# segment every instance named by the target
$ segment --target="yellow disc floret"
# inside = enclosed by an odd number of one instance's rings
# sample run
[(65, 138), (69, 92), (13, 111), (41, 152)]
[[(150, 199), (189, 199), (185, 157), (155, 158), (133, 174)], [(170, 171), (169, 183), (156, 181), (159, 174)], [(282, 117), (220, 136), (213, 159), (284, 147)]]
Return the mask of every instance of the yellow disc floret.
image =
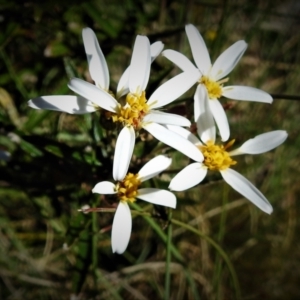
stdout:
[(226, 78), (220, 81), (214, 81), (210, 79), (210, 78), (206, 76), (202, 76), (199, 82), (200, 84), (204, 84), (206, 88), (208, 93), (209, 99), (217, 99), (221, 97), (222, 95), (222, 91), (223, 83), (228, 81), (228, 78)]
[(128, 173), (122, 181), (118, 182), (116, 186), (116, 190), (118, 194), (119, 199), (122, 201), (130, 202), (134, 202), (136, 199), (137, 194), (137, 190), (139, 186), (141, 183), (140, 179), (138, 178), (138, 174), (136, 174)]
[(131, 93), (127, 94), (126, 99), (126, 104), (122, 107), (120, 107), (117, 113), (112, 115), (112, 118), (113, 122), (119, 122), (123, 123), (124, 126), (132, 126), (137, 130), (141, 128), (141, 122), (146, 113), (149, 111), (149, 107), (147, 103), (147, 100), (145, 96), (145, 91), (143, 91), (140, 95), (136, 95)]
[(229, 153), (225, 150), (228, 148), (234, 143), (234, 139), (224, 146), (222, 145), (215, 145), (212, 141), (208, 141), (206, 145), (202, 145), (198, 147), (201, 151), (204, 157), (204, 161), (203, 162), (206, 167), (211, 170), (219, 170), (217, 171), (228, 169), (231, 165), (235, 165), (237, 162), (232, 159), (229, 155)]

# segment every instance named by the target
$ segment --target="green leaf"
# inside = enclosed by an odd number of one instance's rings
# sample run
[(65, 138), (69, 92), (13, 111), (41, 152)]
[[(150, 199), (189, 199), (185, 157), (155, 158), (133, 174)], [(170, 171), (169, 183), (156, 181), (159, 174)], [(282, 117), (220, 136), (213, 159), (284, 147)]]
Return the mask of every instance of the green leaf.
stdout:
[(61, 150), (58, 146), (54, 145), (48, 145), (44, 147), (45, 150), (57, 156), (62, 158), (64, 156)]
[(44, 156), (43, 152), (36, 147), (32, 144), (22, 139), (20, 139), (20, 148), (25, 152), (34, 157)]
[(51, 111), (46, 111), (38, 110), (40, 111), (30, 110), (28, 115), (29, 115), (27, 120), (25, 124), (23, 125), (23, 129), (26, 131), (32, 131), (34, 128), (39, 126), (45, 118), (46, 118), (50, 115)]

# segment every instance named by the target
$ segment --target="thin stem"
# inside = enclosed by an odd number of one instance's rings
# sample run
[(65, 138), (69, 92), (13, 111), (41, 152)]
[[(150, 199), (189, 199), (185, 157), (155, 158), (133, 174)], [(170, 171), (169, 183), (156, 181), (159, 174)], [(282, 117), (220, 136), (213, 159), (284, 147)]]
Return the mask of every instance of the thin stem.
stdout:
[[(145, 214), (142, 212), (140, 207), (135, 203), (131, 203), (130, 205), (141, 214), (141, 215), (148, 223), (152, 228), (158, 235), (163, 241), (165, 243), (167, 243), (167, 237), (160, 227), (150, 215), (149, 213)], [(183, 258), (176, 248), (171, 244), (170, 245), (170, 250), (176, 259), (178, 259), (179, 262), (184, 263), (184, 259)]]
[(240, 299), (240, 289), (239, 284), (235, 270), (229, 259), (227, 255), (219, 245), (213, 240), (196, 229), (189, 225), (174, 219), (171, 220), (172, 223), (185, 228), (186, 229), (196, 234), (207, 241), (217, 250), (219, 254), (224, 260), (227, 265), (228, 268), (231, 275), (235, 292), (236, 299)]
[(166, 262), (165, 281), (165, 289), (164, 298), (165, 300), (169, 300), (170, 298), (170, 278), (171, 276), (170, 271), (171, 255), (171, 251), (172, 231), (172, 223), (170, 222), (172, 218), (172, 209), (169, 209), (168, 220), (169, 221), (168, 226), (167, 236), (166, 255)]
[[(200, 298), (198, 291), (196, 287), (194, 279), (189, 269), (185, 267), (185, 263), (184, 259), (180, 253), (172, 243), (170, 241), (170, 251), (177, 260), (181, 263), (184, 268), (184, 273), (191, 288), (193, 296), (195, 300), (199, 300)], [(149, 216), (149, 214), (143, 214), (143, 213), (140, 207), (135, 203), (131, 203), (130, 205), (136, 210), (141, 213), (141, 215), (148, 223), (163, 241), (165, 243), (167, 243), (167, 236), (162, 230), (152, 217)], [(173, 224), (173, 220), (169, 220), (172, 222)]]
[(273, 98), (274, 99), (289, 100), (300, 101), (300, 96), (294, 95), (277, 94), (276, 94), (271, 94), (271, 95)]
[[(274, 100), (285, 100), (300, 101), (300, 96), (298, 95), (279, 94), (278, 94), (270, 94)], [(185, 103), (190, 100), (191, 100), (191, 97), (186, 97), (188, 98), (183, 98), (176, 101), (176, 106), (181, 105), (179, 104)]]
[(95, 212), (105, 212), (114, 213), (116, 210), (116, 208), (105, 208), (93, 207), (91, 208), (82, 208), (77, 210), (80, 212), (86, 213)]
[[(86, 213), (96, 212), (111, 213), (115, 213), (116, 209), (117, 208), (105, 208), (97, 207), (94, 207), (90, 208), (82, 208), (77, 210), (80, 212)], [(134, 210), (136, 211), (131, 211), (132, 215), (145, 215), (150, 216), (152, 215), (148, 212), (140, 211)]]
[[(218, 243), (221, 245), (225, 234), (225, 227), (227, 214), (227, 210), (225, 208), (227, 204), (228, 200), (228, 185), (224, 184), (223, 185), (223, 195), (222, 208), (220, 222), (218, 237)], [(222, 261), (220, 255), (217, 255), (215, 265), (215, 269), (213, 282), (216, 290), (217, 298), (217, 299), (221, 299), (221, 287), (222, 265)]]
[(113, 284), (106, 278), (105, 274), (102, 274), (101, 270), (98, 268), (96, 271), (97, 280), (97, 284), (98, 286), (102, 284), (105, 288), (105, 290), (109, 290), (108, 291), (113, 298), (108, 298), (111, 299), (121, 300), (124, 299), (120, 296), (118, 292), (118, 288)]

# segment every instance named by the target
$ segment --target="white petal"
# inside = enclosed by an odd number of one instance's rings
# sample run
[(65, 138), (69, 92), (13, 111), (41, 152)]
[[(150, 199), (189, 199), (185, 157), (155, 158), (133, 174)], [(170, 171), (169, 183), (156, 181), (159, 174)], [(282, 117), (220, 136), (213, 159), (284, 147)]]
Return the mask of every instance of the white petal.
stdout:
[(107, 181), (103, 181), (96, 184), (94, 188), (92, 190), (93, 193), (104, 194), (116, 194), (115, 186), (116, 185), (111, 182)]
[(167, 128), (172, 131), (178, 134), (191, 142), (195, 145), (202, 145), (202, 144), (199, 139), (188, 130), (178, 126), (170, 125), (166, 125)]
[(72, 78), (68, 84), (68, 87), (76, 93), (87, 99), (91, 101), (100, 107), (112, 112), (115, 112), (118, 104), (116, 100), (108, 93), (92, 84), (77, 78)]
[(230, 152), (230, 156), (242, 154), (258, 154), (266, 152), (271, 150), (275, 148), (281, 144), (285, 141), (288, 135), (286, 131), (281, 130), (277, 130), (277, 131), (268, 132), (268, 133), (261, 134), (245, 142), (242, 146), (237, 149)]
[(113, 165), (113, 177), (115, 181), (119, 181), (123, 180), (127, 173), (130, 162), (132, 155), (135, 143), (135, 132), (132, 126), (125, 126), (121, 131), (118, 136), (115, 148), (114, 158)]
[(126, 249), (128, 245), (130, 238), (132, 226), (132, 219), (130, 209), (127, 203), (120, 202), (115, 213), (112, 226), (112, 232), (111, 237), (112, 241), (112, 249), (113, 253), (115, 253), (122, 254)]
[[(120, 78), (117, 89), (117, 99), (118, 99), (122, 96), (129, 93), (129, 81), (130, 67), (127, 67), (127, 68)], [(164, 46), (165, 45), (161, 42), (156, 42), (152, 44), (151, 44), (150, 48), (151, 62), (152, 63), (155, 59), (161, 52)]]
[(223, 108), (220, 102), (216, 99), (211, 99), (213, 100), (209, 100), (209, 106), (212, 113), (215, 121), (219, 130), (221, 138), (223, 142), (228, 140), (230, 135), (230, 131), (227, 117)]
[(162, 155), (158, 155), (146, 163), (141, 169), (138, 173), (139, 174), (139, 178), (142, 182), (154, 177), (164, 170), (168, 168), (171, 165), (172, 159)]
[(213, 65), (210, 73), (212, 78), (216, 81), (224, 77), (231, 72), (236, 65), (237, 64), (244, 53), (247, 47), (247, 44), (242, 40), (238, 41), (231, 46), (222, 53), (217, 59)]
[(70, 114), (83, 114), (90, 113), (96, 111), (96, 108), (91, 101), (79, 96), (65, 95), (59, 95), (55, 96), (43, 96), (32, 99), (28, 101), (28, 104), (31, 108), (38, 109), (52, 110), (57, 111), (66, 112)]
[(129, 93), (129, 82), (130, 66), (124, 71), (124, 72), (121, 77), (118, 84), (117, 89), (117, 99), (118, 99), (122, 96)]
[(199, 70), (195, 69), (194, 70), (182, 73), (174, 77), (166, 82), (162, 85), (152, 94), (147, 103), (147, 104), (151, 106), (151, 109), (161, 107), (170, 103), (178, 98), (182, 95), (196, 83), (199, 78)]
[(207, 91), (205, 87), (201, 84), (199, 84), (195, 93), (194, 98), (194, 113), (195, 121), (197, 124), (197, 131), (199, 136), (202, 141), (210, 141), (208, 140), (215, 142), (216, 133), (216, 129), (212, 113), (210, 109), (209, 102)]
[(102, 51), (100, 47), (96, 36), (93, 30), (89, 28), (84, 28), (82, 32), (83, 40), (89, 66), (89, 70), (91, 77), (95, 82), (97, 86), (107, 91), (109, 87), (109, 73), (106, 61)]
[(222, 175), (224, 180), (234, 189), (245, 197), (258, 207), (263, 211), (269, 214), (272, 213), (273, 210), (271, 205), (262, 193), (250, 182), (243, 176), (237, 172), (232, 169), (228, 168), (228, 169), (221, 171), (220, 171)]
[(186, 71), (190, 71), (195, 69), (195, 67), (192, 63), (186, 56), (181, 53), (177, 51), (168, 49), (168, 50), (163, 51), (162, 55), (164, 56), (180, 68), (181, 70)]
[(161, 124), (168, 124), (180, 126), (185, 126), (189, 127), (191, 124), (191, 122), (186, 118), (182, 116), (174, 114), (162, 112), (160, 111), (151, 110), (143, 119), (143, 122), (146, 123), (153, 122)]
[(131, 63), (130, 63), (129, 86), (130, 92), (136, 94), (140, 95), (142, 91), (144, 91), (148, 83), (150, 72), (151, 61), (150, 50), (150, 45), (149, 41), (147, 37), (138, 35), (136, 38), (132, 55)]
[(144, 189), (139, 189), (138, 192), (137, 198), (141, 199), (150, 203), (164, 206), (174, 208), (176, 208), (176, 198), (174, 194), (168, 191), (154, 188), (142, 188)]
[(186, 167), (175, 176), (171, 181), (169, 187), (170, 190), (177, 191), (183, 191), (185, 190), (193, 187), (200, 183), (205, 177), (207, 173), (207, 167), (206, 167), (200, 163), (192, 163)]
[(164, 47), (164, 44), (162, 42), (158, 41), (159, 42), (154, 42), (156, 43), (151, 44), (150, 48), (151, 62), (153, 62), (159, 54), (160, 54)]
[(161, 125), (154, 123), (151, 123), (143, 125), (143, 128), (153, 135), (155, 138), (169, 146), (181, 152), (192, 159), (199, 162), (203, 161), (203, 156), (201, 152), (196, 146), (186, 139), (174, 132)]
[(205, 43), (202, 37), (197, 29), (194, 25), (190, 24), (185, 26), (186, 33), (189, 41), (194, 60), (196, 64), (200, 70), (202, 74), (203, 75), (207, 75), (208, 72), (211, 67), (211, 62), (209, 54)]
[(267, 103), (271, 103), (273, 102), (273, 98), (267, 93), (259, 89), (253, 88), (254, 87), (240, 86), (227, 86), (222, 89), (222, 95), (228, 98), (239, 100), (253, 101)]

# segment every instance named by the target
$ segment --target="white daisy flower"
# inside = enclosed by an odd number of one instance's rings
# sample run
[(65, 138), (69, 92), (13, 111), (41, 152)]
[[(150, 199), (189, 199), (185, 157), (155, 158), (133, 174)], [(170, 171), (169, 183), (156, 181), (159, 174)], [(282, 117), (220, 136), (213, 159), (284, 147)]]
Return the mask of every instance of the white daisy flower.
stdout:
[[(197, 161), (202, 161), (202, 157), (195, 146), (175, 133), (172, 132), (160, 124), (169, 124), (179, 126), (190, 126), (190, 121), (183, 117), (178, 115), (162, 112), (156, 109), (161, 107), (173, 101), (180, 96), (191, 87), (189, 78), (198, 76), (198, 69), (191, 72), (184, 72), (171, 79), (158, 88), (147, 101), (145, 90), (149, 80), (151, 61), (150, 46), (148, 38), (144, 36), (137, 36), (134, 46), (132, 57), (130, 65), (128, 87), (129, 92), (126, 96), (126, 103), (123, 107), (118, 103), (114, 97), (107, 92), (85, 81), (75, 78), (70, 81), (69, 86), (75, 93), (91, 101), (97, 100), (99, 106), (110, 112), (113, 122), (119, 122), (123, 127), (117, 139), (115, 151), (113, 173), (115, 180), (121, 180), (126, 173), (130, 162), (135, 142), (135, 132), (143, 128), (153, 135), (157, 139), (183, 153)], [(119, 84), (117, 94), (122, 94), (127, 88)], [(116, 170), (116, 165), (122, 165), (123, 168), (118, 167)], [(120, 161), (120, 164), (116, 164), (115, 161)]]
[(132, 228), (132, 221), (130, 209), (128, 203), (136, 201), (136, 198), (149, 202), (149, 203), (161, 205), (173, 208), (176, 208), (176, 198), (174, 194), (165, 190), (154, 188), (138, 188), (145, 181), (154, 177), (170, 166), (172, 160), (163, 155), (159, 155), (145, 164), (137, 174), (128, 173), (118, 180), (116, 184), (108, 181), (104, 181), (97, 184), (92, 191), (93, 193), (106, 194), (116, 194), (120, 201), (116, 210), (113, 221), (112, 230), (112, 251), (121, 254), (125, 251), (129, 242)]
[[(209, 110), (207, 113), (212, 115), (218, 127), (223, 142), (229, 139), (230, 134), (228, 122), (225, 112), (218, 99), (223, 96), (231, 99), (253, 101), (268, 103), (272, 103), (273, 99), (269, 94), (261, 90), (255, 88), (244, 86), (222, 86), (229, 78), (225, 78), (234, 68), (247, 48), (247, 44), (243, 40), (238, 41), (221, 54), (212, 66), (210, 57), (204, 41), (202, 37), (194, 25), (190, 24), (185, 27), (192, 53), (197, 68), (190, 61), (185, 55), (173, 50), (165, 50), (162, 54), (184, 71), (190, 71), (196, 69), (200, 71), (198, 78), (190, 78), (190, 81), (194, 83), (199, 82), (194, 96), (195, 104), (194, 118), (195, 116), (195, 123), (204, 112), (200, 109), (204, 104), (198, 103), (204, 101), (208, 101)], [(207, 98), (202, 96), (207, 93)]]
[[(81, 96), (69, 95), (53, 95), (51, 96), (43, 96), (32, 99), (28, 101), (28, 105), (32, 108), (37, 109), (42, 109), (58, 111), (73, 114), (85, 114), (94, 112), (103, 106), (103, 101), (97, 99), (97, 98), (89, 100)], [(106, 94), (111, 95), (109, 91), (110, 80), (108, 68), (106, 61), (95, 34), (91, 28), (84, 28), (82, 32), (84, 46), (87, 57), (90, 74), (95, 83), (96, 88), (97, 87)], [(155, 42), (150, 47), (151, 62), (161, 53), (164, 46), (162, 42)], [(119, 92), (119, 88), (126, 92), (128, 88), (129, 77), (128, 76), (130, 67), (129, 66), (122, 76), (119, 83), (120, 87), (118, 88), (119, 96), (123, 95)], [(103, 96), (105, 101), (105, 96)]]
[(183, 136), (193, 142), (204, 156), (204, 161), (190, 164), (177, 174), (171, 181), (169, 186), (170, 190), (177, 191), (182, 191), (190, 188), (200, 183), (205, 177), (208, 170), (220, 172), (224, 180), (234, 189), (266, 213), (270, 214), (273, 210), (271, 205), (262, 193), (250, 182), (240, 174), (230, 167), (237, 163), (232, 157), (237, 155), (246, 154), (258, 154), (266, 152), (275, 148), (284, 142), (287, 137), (286, 131), (281, 130), (273, 131), (259, 135), (254, 138), (249, 140), (233, 151), (229, 151), (229, 149), (235, 141), (233, 140), (224, 145), (215, 144), (215, 135), (214, 130), (205, 130), (201, 133), (198, 125), (198, 133), (204, 143), (204, 145), (199, 139), (184, 128), (173, 126), (167, 126), (172, 130)]
[[(109, 84), (109, 77), (106, 62), (95, 35), (91, 29), (88, 28), (83, 31), (83, 39), (88, 59), (91, 76), (95, 82), (95, 85), (77, 78), (72, 78), (67, 86), (79, 96), (48, 96), (34, 99), (29, 101), (29, 105), (34, 108), (44, 108), (60, 110), (75, 113), (82, 113), (91, 112), (100, 107), (109, 112), (113, 122), (118, 122), (122, 124), (123, 128), (118, 137), (115, 150), (115, 161), (120, 159), (123, 163), (123, 169), (116, 170), (114, 165), (113, 173), (115, 180), (121, 180), (128, 169), (135, 142), (135, 132), (142, 128), (146, 130), (159, 140), (197, 161), (202, 161), (203, 157), (200, 156), (199, 152), (195, 146), (180, 136), (170, 131), (165, 127), (159, 124), (168, 124), (180, 126), (190, 126), (190, 121), (179, 115), (162, 112), (156, 109), (170, 103), (179, 97), (192, 86), (190, 78), (197, 78), (199, 72), (197, 69), (180, 74), (166, 82), (153, 93), (147, 101), (145, 91), (149, 79), (151, 62), (162, 51), (162, 43), (153, 44), (151, 48), (148, 38), (144, 36), (137, 36), (134, 46), (132, 57), (130, 65), (121, 78), (117, 91), (118, 96), (124, 95), (124, 92), (128, 92), (126, 96), (126, 104), (122, 107), (108, 90)], [(67, 105), (62, 100), (67, 97), (71, 106)]]

